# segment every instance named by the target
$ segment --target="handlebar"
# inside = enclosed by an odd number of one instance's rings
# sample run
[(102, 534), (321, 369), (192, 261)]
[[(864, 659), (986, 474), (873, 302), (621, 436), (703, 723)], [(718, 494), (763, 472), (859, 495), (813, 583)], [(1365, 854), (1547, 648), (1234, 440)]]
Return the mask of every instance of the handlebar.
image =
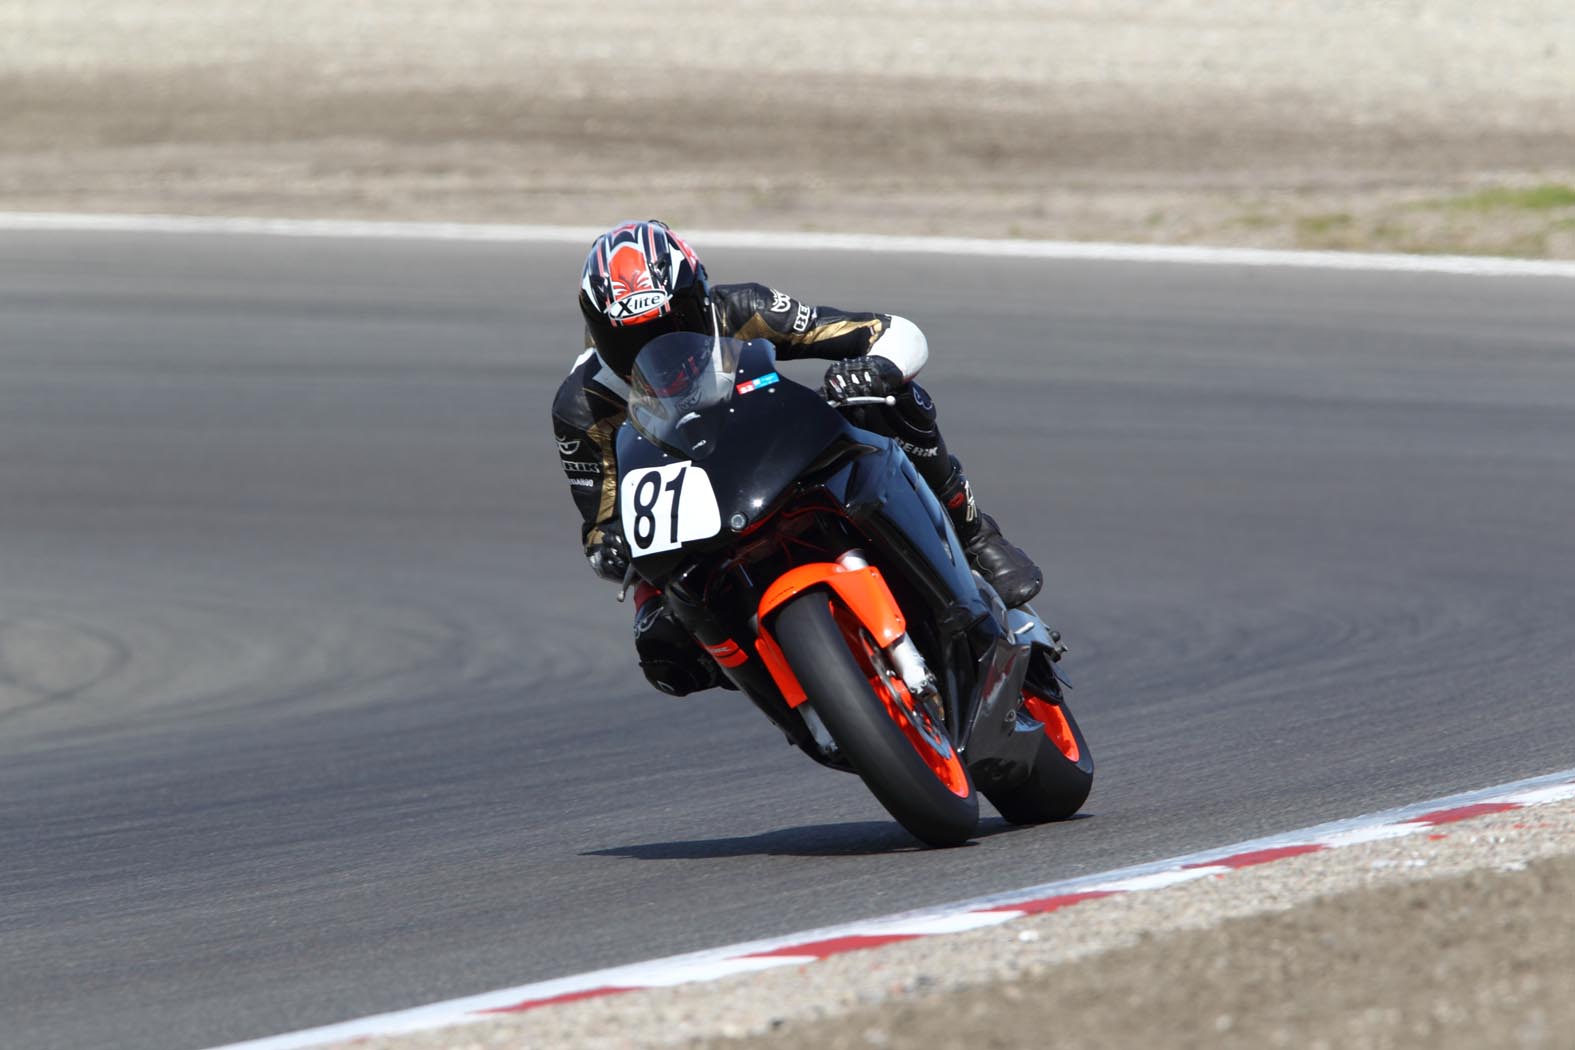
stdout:
[(881, 405), (892, 406), (896, 404), (896, 397), (892, 395), (879, 396), (857, 397), (842, 399), (827, 399), (828, 406), (836, 408), (865, 405)]

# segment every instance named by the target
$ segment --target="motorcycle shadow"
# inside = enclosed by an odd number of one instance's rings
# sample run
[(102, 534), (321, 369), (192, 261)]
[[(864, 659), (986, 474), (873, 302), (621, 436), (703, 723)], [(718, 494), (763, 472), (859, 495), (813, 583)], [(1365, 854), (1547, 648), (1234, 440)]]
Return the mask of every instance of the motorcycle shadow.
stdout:
[[(719, 859), (752, 856), (783, 856), (820, 857), (876, 855), (930, 851), (899, 826), (889, 821), (867, 821), (776, 829), (756, 835), (634, 844), (581, 852), (580, 856), (600, 856), (642, 860)], [(975, 837), (967, 845), (1003, 833), (1028, 830), (1011, 824), (998, 817), (982, 817)]]

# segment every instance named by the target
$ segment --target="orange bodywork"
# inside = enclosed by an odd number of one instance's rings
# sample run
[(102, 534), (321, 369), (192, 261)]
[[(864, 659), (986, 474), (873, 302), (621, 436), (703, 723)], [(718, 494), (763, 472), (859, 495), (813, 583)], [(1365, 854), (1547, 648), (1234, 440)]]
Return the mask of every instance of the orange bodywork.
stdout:
[(754, 646), (790, 708), (795, 708), (805, 702), (807, 695), (774, 639), (763, 627)]
[[(768, 588), (758, 607), (758, 620), (763, 626), (770, 613), (790, 599), (813, 587), (824, 585), (830, 588), (882, 648), (892, 644), (906, 632), (905, 619), (881, 573), (875, 567), (849, 568), (837, 563), (823, 562), (800, 566), (786, 572)], [(804, 690), (769, 632), (762, 626), (755, 647), (790, 707), (797, 707), (807, 698)]]
[(770, 586), (759, 604), (758, 615), (762, 623), (771, 612), (791, 598), (814, 586), (825, 584), (831, 588), (883, 648), (892, 644), (905, 634), (905, 620), (895, 599), (879, 570), (871, 566), (849, 569), (837, 563), (823, 562), (804, 565), (788, 571)]

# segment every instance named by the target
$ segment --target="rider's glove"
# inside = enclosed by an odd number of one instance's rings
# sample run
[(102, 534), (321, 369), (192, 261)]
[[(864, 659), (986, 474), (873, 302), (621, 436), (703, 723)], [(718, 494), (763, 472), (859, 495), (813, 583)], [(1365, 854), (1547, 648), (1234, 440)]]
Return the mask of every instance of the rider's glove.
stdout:
[(620, 583), (624, 581), (630, 562), (629, 548), (620, 522), (615, 519), (602, 526), (601, 539), (587, 550), (588, 561), (592, 569), (598, 576), (613, 582)]
[(835, 361), (827, 368), (821, 393), (829, 400), (838, 402), (860, 397), (883, 397), (902, 388), (906, 381), (903, 371), (893, 362), (877, 354), (870, 354), (864, 357)]

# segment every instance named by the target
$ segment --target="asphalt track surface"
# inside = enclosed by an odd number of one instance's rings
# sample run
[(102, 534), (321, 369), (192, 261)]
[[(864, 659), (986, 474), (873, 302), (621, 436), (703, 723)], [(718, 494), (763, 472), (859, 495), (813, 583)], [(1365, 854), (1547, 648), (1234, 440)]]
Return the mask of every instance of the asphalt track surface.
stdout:
[(1067, 635), (1074, 704), (1100, 763), (1086, 820), (1012, 831), (990, 812), (972, 847), (920, 852), (854, 779), (814, 767), (731, 693), (673, 701), (645, 688), (629, 650), (628, 611), (584, 567), (546, 412), (580, 340), (572, 299), (580, 252), (576, 247), (12, 231), (0, 244), (0, 1045), (36, 1048), (196, 1048), (489, 989), (1100, 870), (1570, 766), (1575, 723), (1575, 286), (1566, 280), (728, 250), (707, 253), (716, 278), (764, 280), (820, 301), (901, 311), (928, 331), (934, 356), (925, 377), (983, 503), (1048, 569), (1044, 611)]

